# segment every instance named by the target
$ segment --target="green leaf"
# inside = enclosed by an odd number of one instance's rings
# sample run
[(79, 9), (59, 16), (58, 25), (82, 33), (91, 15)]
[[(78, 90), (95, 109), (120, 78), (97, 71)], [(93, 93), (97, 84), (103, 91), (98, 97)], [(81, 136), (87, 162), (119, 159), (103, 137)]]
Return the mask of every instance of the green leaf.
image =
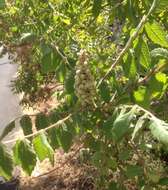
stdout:
[(132, 80), (133, 79), (136, 77), (137, 69), (137, 67), (134, 54), (132, 51), (129, 51), (128, 55), (124, 57), (123, 69), (126, 76), (127, 77)]
[(155, 22), (151, 23), (147, 22), (149, 23), (146, 23), (145, 28), (147, 34), (150, 39), (155, 43), (159, 45), (164, 47), (168, 47), (168, 41), (166, 37), (167, 33), (164, 30), (159, 24), (160, 23)]
[(93, 6), (92, 11), (93, 15), (95, 18), (99, 16), (102, 6), (102, 0), (93, 0)]
[(24, 135), (28, 135), (33, 133), (32, 128), (32, 123), (31, 119), (28, 115), (24, 115), (21, 119), (20, 121), (20, 125), (23, 130)]
[(136, 110), (134, 106), (128, 113), (122, 113), (118, 116), (114, 122), (112, 130), (112, 133), (114, 138), (117, 142), (122, 140), (122, 139), (124, 136), (125, 135), (128, 133), (132, 118), (133, 118), (135, 110)]
[(53, 51), (53, 49), (48, 45), (44, 43), (42, 43), (41, 46), (41, 52), (43, 56), (47, 55)]
[(112, 169), (114, 171), (116, 171), (118, 166), (118, 163), (116, 158), (110, 158), (108, 156), (106, 162), (108, 163), (106, 163), (108, 167)]
[(110, 101), (111, 97), (110, 90), (108, 84), (106, 82), (102, 82), (99, 88), (100, 92), (100, 95), (103, 101), (108, 102)]
[(5, 128), (2, 133), (0, 137), (0, 141), (10, 133), (15, 127), (15, 120), (13, 121), (11, 121)]
[(155, 59), (156, 58), (163, 59), (167, 59), (168, 61), (168, 50), (163, 48), (156, 48), (152, 50), (151, 53), (151, 57)]
[(92, 161), (93, 165), (99, 168), (102, 164), (102, 153), (100, 152), (95, 152), (92, 157)]
[(119, 158), (119, 160), (124, 161), (129, 160), (131, 157), (130, 151), (128, 150), (124, 150), (120, 152), (118, 156)]
[(33, 139), (33, 144), (35, 151), (36, 152), (38, 157), (40, 161), (42, 161), (46, 158), (50, 158), (49, 159), (53, 165), (54, 161), (54, 151), (50, 145), (45, 134), (44, 133), (40, 133), (38, 136)]
[(59, 110), (55, 109), (56, 110), (52, 110), (48, 115), (49, 123), (52, 124), (56, 123), (57, 122), (62, 118), (60, 118), (60, 114)]
[(77, 133), (76, 124), (74, 120), (72, 119), (69, 120), (65, 122), (65, 123), (67, 127), (66, 127), (70, 133), (71, 133), (74, 138)]
[(47, 127), (48, 127), (49, 123), (48, 119), (45, 114), (41, 113), (40, 113), (36, 116), (35, 125), (37, 130), (43, 129)]
[(160, 179), (158, 184), (163, 186), (165, 186), (163, 185), (168, 186), (168, 177), (165, 177)]
[(64, 150), (65, 152), (69, 152), (68, 151), (70, 148), (72, 144), (73, 140), (73, 136), (69, 130), (68, 129), (66, 124), (63, 124), (59, 129), (57, 136), (60, 143), (60, 144)]
[(58, 137), (57, 136), (59, 132), (59, 129), (57, 128), (53, 128), (48, 131), (48, 135), (49, 141), (51, 145), (54, 150), (60, 147)]
[(168, 1), (166, 0), (158, 0), (158, 3), (156, 7), (156, 12), (160, 12), (168, 8)]
[(164, 124), (165, 123), (160, 120), (156, 119), (154, 120), (152, 120), (149, 126), (150, 129), (152, 134), (154, 137), (155, 138), (161, 143), (167, 146), (168, 146), (168, 125)]
[[(133, 23), (134, 27), (137, 21), (136, 17), (135, 19), (136, 10), (134, 6), (135, 6), (132, 0), (128, 0), (130, 1), (125, 1), (126, 4), (124, 8), (126, 9), (126, 15), (124, 16), (128, 17), (128, 18), (131, 23), (132, 25)], [(117, 1), (116, 3), (118, 3)]]
[(65, 84), (64, 82), (65, 89), (68, 94), (70, 94), (74, 93), (74, 84), (75, 80), (74, 77), (74, 73), (71, 72), (67, 74), (65, 80)]
[(128, 178), (133, 178), (137, 176), (142, 176), (143, 174), (143, 168), (139, 166), (135, 165), (128, 165), (126, 171), (126, 173), (125, 173)]
[(118, 183), (114, 182), (111, 182), (108, 187), (108, 190), (120, 190), (120, 188), (118, 188)]
[(148, 180), (151, 181), (153, 183), (158, 184), (158, 183), (160, 179), (160, 173), (156, 170), (150, 170), (147, 172)]
[(56, 55), (52, 52), (51, 52), (46, 55), (44, 55), (41, 61), (42, 69), (43, 72), (46, 73), (54, 71), (56, 71), (57, 68), (59, 64), (59, 62), (55, 56)]
[(43, 55), (41, 61), (42, 72), (43, 71), (45, 73), (56, 71), (58, 68), (58, 67), (61, 63), (62, 58), (60, 56), (56, 51), (57, 50), (53, 50), (49, 45), (44, 44), (43, 43), (41, 47), (42, 55)]
[(148, 90), (150, 91), (151, 97), (152, 98), (157, 98), (155, 97), (161, 98), (167, 88), (167, 78), (166, 74), (160, 72), (158, 73), (157, 73), (153, 76), (151, 78), (149, 82), (149, 85)]
[(2, 176), (7, 179), (10, 179), (12, 175), (13, 167), (13, 163), (11, 155), (9, 154), (5, 146), (1, 143), (0, 144), (0, 176)]
[(142, 38), (140, 38), (136, 48), (137, 53), (136, 57), (137, 55), (139, 62), (145, 69), (149, 69), (150, 67), (151, 61), (150, 54), (147, 42)]
[(17, 164), (21, 166), (25, 172), (29, 175), (31, 175), (32, 171), (33, 171), (35, 166), (36, 166), (36, 155), (33, 149), (28, 140), (18, 140), (13, 148), (14, 156), (14, 158)]
[(119, 115), (119, 111), (117, 107), (113, 112), (112, 116), (108, 118), (108, 119), (104, 121), (101, 128), (103, 131), (103, 132), (107, 138), (112, 138), (111, 130), (113, 126), (113, 124), (115, 120), (118, 116)]
[(139, 86), (138, 90), (134, 91), (133, 94), (134, 99), (137, 104), (143, 107), (148, 108), (150, 104), (150, 96), (149, 92), (147, 88), (143, 86)]
[(94, 151), (100, 151), (100, 140), (95, 139), (91, 134), (87, 134), (87, 136), (84, 144), (86, 144), (84, 145)]
[(66, 65), (62, 63), (60, 64), (59, 65), (56, 72), (56, 77), (59, 82), (64, 83), (66, 75), (67, 69)]
[(139, 118), (134, 128), (134, 130), (132, 136), (132, 140), (134, 140), (136, 136), (136, 134), (139, 132), (137, 131), (141, 131), (140, 130), (143, 126), (144, 122), (145, 124), (145, 120), (147, 117), (146, 113), (145, 115)]
[(6, 8), (5, 7), (6, 5), (5, 0), (0, 0), (0, 9)]

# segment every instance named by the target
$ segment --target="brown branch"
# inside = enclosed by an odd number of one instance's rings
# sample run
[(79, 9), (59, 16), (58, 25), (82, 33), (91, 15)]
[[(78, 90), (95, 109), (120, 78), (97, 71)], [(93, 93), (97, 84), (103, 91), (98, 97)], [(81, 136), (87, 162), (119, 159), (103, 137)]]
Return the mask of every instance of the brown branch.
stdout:
[(124, 56), (132, 45), (133, 41), (136, 39), (139, 34), (139, 33), (144, 26), (147, 21), (148, 18), (151, 14), (156, 6), (157, 0), (154, 0), (148, 13), (146, 14), (148, 15), (144, 15), (141, 20), (137, 27), (135, 32), (131, 35), (124, 48), (119, 55), (115, 61), (111, 66), (104, 76), (102, 77), (97, 86), (99, 87), (104, 80), (109, 76), (114, 68), (120, 63)]
[(147, 82), (150, 78), (151, 77), (157, 73), (158, 72), (162, 70), (166, 65), (167, 64), (162, 64), (162, 65), (154, 67), (143, 79), (138, 82), (138, 84), (143, 84)]
[[(54, 124), (51, 125), (44, 129), (39, 130), (31, 134), (24, 136), (23, 139), (28, 138), (30, 138), (36, 136), (41, 133), (47, 131), (52, 128), (59, 126), (69, 119), (71, 119), (69, 118), (73, 115), (71, 114), (68, 115), (68, 116), (60, 120)], [(7, 144), (15, 142), (19, 139), (17, 138), (7, 141), (4, 141), (3, 144)]]

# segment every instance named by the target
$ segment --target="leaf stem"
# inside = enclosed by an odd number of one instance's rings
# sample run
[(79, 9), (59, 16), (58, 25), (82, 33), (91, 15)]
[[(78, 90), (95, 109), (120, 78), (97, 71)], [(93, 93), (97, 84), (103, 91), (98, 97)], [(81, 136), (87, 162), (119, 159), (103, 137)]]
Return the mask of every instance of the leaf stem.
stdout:
[(110, 75), (112, 71), (121, 61), (123, 57), (127, 52), (132, 45), (133, 41), (136, 39), (139, 34), (139, 33), (144, 26), (147, 21), (148, 18), (151, 14), (155, 8), (156, 6), (157, 0), (154, 0), (151, 6), (151, 7), (146, 15), (143, 16), (134, 33), (131, 35), (124, 48), (120, 53), (116, 60), (115, 61), (111, 66), (104, 76), (101, 78), (97, 86), (98, 88), (104, 80)]

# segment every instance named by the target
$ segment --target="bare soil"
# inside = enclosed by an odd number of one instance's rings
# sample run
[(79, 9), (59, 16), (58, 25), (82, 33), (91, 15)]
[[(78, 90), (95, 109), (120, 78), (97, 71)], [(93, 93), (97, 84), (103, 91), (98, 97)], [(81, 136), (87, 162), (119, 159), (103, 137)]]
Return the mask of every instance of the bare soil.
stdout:
[[(69, 153), (64, 153), (61, 149), (56, 152), (55, 155), (55, 164), (53, 168), (47, 159), (43, 163), (38, 163), (36, 168), (32, 175), (34, 176), (30, 177), (29, 177), (22, 175), (21, 180), (21, 190), (93, 190), (97, 189), (95, 188), (93, 176), (96, 175), (96, 170), (84, 164), (80, 163), (80, 161), (78, 155), (76, 152), (77, 148), (78, 147), (74, 147)], [(74, 155), (75, 152), (77, 155)]]

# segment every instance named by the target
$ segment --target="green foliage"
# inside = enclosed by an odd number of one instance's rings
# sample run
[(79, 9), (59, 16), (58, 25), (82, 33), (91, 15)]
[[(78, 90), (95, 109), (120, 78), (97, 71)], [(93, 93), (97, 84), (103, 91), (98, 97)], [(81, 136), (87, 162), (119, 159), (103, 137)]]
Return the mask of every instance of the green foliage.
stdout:
[(110, 89), (107, 83), (105, 82), (104, 82), (100, 85), (99, 89), (100, 87), (100, 95), (103, 101), (108, 102), (109, 102), (111, 98)]
[(36, 164), (36, 155), (33, 149), (28, 140), (18, 140), (13, 148), (14, 156), (14, 157), (16, 164), (20, 165), (23, 169), (28, 175), (32, 175), (31, 174)]
[(148, 45), (146, 41), (144, 39), (140, 38), (138, 43), (136, 51), (137, 51), (137, 55), (139, 60), (139, 62), (147, 71), (150, 67), (151, 63), (151, 59), (149, 50)]
[(102, 2), (104, 1), (100, 0), (94, 0), (93, 3), (93, 9), (92, 7), (93, 16), (96, 17), (100, 14)]
[(12, 158), (11, 156), (7, 151), (3, 144), (0, 144), (0, 175), (1, 175), (8, 179), (12, 176), (13, 164)]
[(59, 128), (60, 129), (56, 131), (58, 131), (57, 137), (60, 144), (66, 153), (67, 151), (68, 153), (68, 151), (70, 148), (72, 144), (73, 137), (71, 133), (68, 129), (68, 126), (65, 124), (64, 124)]
[(39, 113), (36, 118), (35, 123), (37, 131), (38, 130), (43, 129), (47, 127), (49, 123), (48, 119), (45, 114), (41, 113)]
[(167, 146), (168, 144), (168, 125), (159, 120), (155, 120), (152, 122), (151, 123), (149, 127), (154, 137), (158, 139), (157, 140), (161, 142), (162, 143)]
[(123, 69), (126, 77), (132, 80), (135, 79), (137, 71), (137, 67), (136, 65), (135, 58), (132, 51), (130, 50), (125, 61), (123, 65)]
[[(168, 71), (167, 67), (168, 51), (168, 41), (167, 37), (168, 21), (167, 0), (136, 1), (130, 0), (125, 1), (109, 0), (79, 0), (73, 1), (63, 0), (59, 1), (55, 0), (44, 1), (36, 0), (24, 1), (7, 1), (7, 7), (4, 0), (0, 2), (0, 39), (11, 54), (16, 53), (17, 57), (13, 60), (19, 64), (18, 75), (12, 86), (15, 92), (23, 94), (22, 104), (30, 106), (48, 99), (53, 95), (57, 98), (59, 104), (58, 108), (51, 110), (47, 114), (39, 113), (35, 116), (35, 126), (37, 130), (33, 135), (31, 116), (25, 115), (20, 118), (20, 124), (25, 136), (29, 135), (31, 141), (23, 139), (16, 142), (12, 152), (13, 162), (5, 147), (0, 146), (0, 174), (7, 178), (11, 176), (13, 165), (20, 165), (29, 176), (32, 172), (38, 159), (42, 162), (46, 157), (54, 164), (54, 150), (61, 148), (67, 153), (77, 138), (82, 138), (82, 142), (88, 151), (88, 157), (87, 162), (95, 167), (99, 177), (95, 180), (98, 189), (124, 189), (127, 181), (131, 180), (138, 189), (159, 189), (167, 185), (167, 171), (160, 153), (156, 156), (153, 152), (161, 150), (157, 147), (162, 147), (166, 155), (168, 134), (167, 103)], [(4, 140), (5, 136), (15, 128), (15, 122), (11, 121), (2, 133), (0, 140)], [(87, 52), (85, 57), (79, 56), (81, 48)], [(81, 99), (88, 103), (85, 107), (81, 105)], [(79, 61), (81, 64), (82, 72), (79, 72)], [(98, 86), (94, 86), (89, 86), (90, 81)], [(84, 88), (85, 96), (81, 97)], [(112, 174), (117, 181), (111, 179)], [(64, 87), (58, 90), (57, 86)], [(76, 78), (81, 79), (76, 82)], [(76, 83), (78, 87), (76, 92)]]
[(120, 114), (116, 119), (113, 124), (112, 133), (112, 134), (114, 137), (115, 141), (119, 142), (120, 141), (121, 141), (124, 136), (129, 132), (129, 128), (131, 123), (131, 121), (134, 115), (135, 110), (133, 107), (131, 111), (130, 109), (130, 112), (126, 113), (122, 113), (122, 111)]
[(54, 152), (52, 148), (48, 142), (46, 135), (43, 133), (40, 134), (36, 137), (33, 139), (33, 144), (34, 150), (35, 150), (40, 161), (42, 161), (46, 158), (50, 158), (49, 159), (53, 165), (54, 161)]
[(156, 48), (152, 50), (151, 53), (151, 57), (154, 58), (159, 58), (168, 59), (168, 50), (163, 48)]
[(23, 130), (24, 135), (28, 135), (33, 133), (32, 128), (32, 123), (31, 118), (27, 115), (25, 115), (21, 118), (20, 123), (21, 127)]
[(137, 90), (135, 91), (134, 91), (133, 95), (136, 103), (146, 108), (148, 108), (150, 103), (150, 99), (149, 92), (146, 87), (142, 86), (139, 86)]
[(165, 178), (161, 178), (159, 182), (160, 185), (168, 185), (168, 178), (166, 176)]
[(5, 5), (5, 0), (0, 0), (0, 9), (3, 9), (4, 8), (6, 4)]
[(43, 44), (41, 46), (42, 57), (41, 60), (41, 66), (42, 72), (46, 73), (50, 72), (55, 71), (57, 70), (59, 65), (60, 65), (61, 59), (60, 55), (51, 47), (49, 45)]
[(140, 166), (132, 165), (128, 165), (126, 169), (126, 173), (124, 174), (126, 174), (128, 178), (134, 178), (134, 177), (143, 175), (143, 170)]
[(168, 47), (168, 41), (166, 37), (167, 34), (159, 24), (160, 23), (154, 22), (152, 23), (146, 23), (145, 28), (147, 34), (150, 39), (155, 43), (163, 47)]
[(5, 128), (2, 133), (0, 137), (0, 141), (1, 140), (11, 132), (15, 127), (15, 121), (11, 121)]
[(60, 147), (59, 140), (58, 139), (58, 135), (60, 131), (58, 130), (60, 129), (55, 128), (51, 128), (53, 129), (50, 129), (48, 133), (49, 141), (51, 145), (54, 150)]

